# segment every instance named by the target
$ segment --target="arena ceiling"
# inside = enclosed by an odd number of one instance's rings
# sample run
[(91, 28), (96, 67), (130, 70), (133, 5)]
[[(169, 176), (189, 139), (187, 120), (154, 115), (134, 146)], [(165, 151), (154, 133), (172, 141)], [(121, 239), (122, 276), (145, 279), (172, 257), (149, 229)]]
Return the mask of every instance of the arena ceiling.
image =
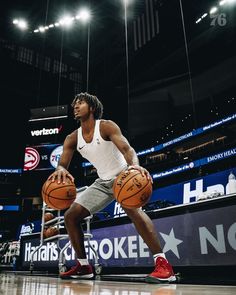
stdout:
[[(227, 26), (211, 26), (212, 18), (208, 17), (197, 26), (196, 20), (211, 9), (216, 1), (174, 0), (127, 0), (128, 41), (125, 37), (125, 13), (123, 0), (99, 0), (81, 1), (49, 0), (33, 1), (23, 0), (21, 1), (5, 1), (2, 5), (0, 13), (1, 27), (1, 36), (37, 48), (42, 48), (53, 55), (60, 56), (63, 49), (63, 59), (70, 58), (77, 59), (78, 64), (84, 67), (88, 60), (88, 26), (80, 24), (68, 30), (64, 30), (63, 37), (60, 30), (54, 29), (48, 31), (46, 35), (33, 34), (33, 30), (40, 26), (55, 23), (62, 14), (67, 12), (73, 15), (82, 7), (90, 7), (92, 14), (89, 39), (90, 43), (89, 61), (90, 65), (90, 82), (91, 92), (98, 93), (99, 97), (104, 97), (105, 106), (108, 110), (107, 115), (119, 122), (125, 127), (129, 124), (130, 133), (132, 138), (141, 137), (150, 134), (151, 140), (161, 139), (163, 129), (174, 122), (179, 122), (188, 114), (201, 109), (197, 119), (204, 124), (207, 118), (202, 120), (201, 116), (205, 116), (201, 106), (205, 104), (200, 102), (205, 101), (206, 109), (214, 107), (219, 103), (212, 96), (233, 87), (235, 52), (235, 33), (235, 22), (233, 18), (235, 14), (235, 7), (224, 11), (227, 17)], [(154, 21), (158, 15), (159, 30), (149, 42), (145, 42), (143, 32), (147, 30), (142, 21), (147, 15), (147, 4), (155, 12)], [(31, 33), (26, 34), (17, 30), (12, 23), (13, 18), (23, 17), (30, 22)], [(140, 43), (135, 51), (134, 23), (140, 23)], [(195, 124), (187, 124), (187, 128), (192, 128)], [(127, 86), (127, 63), (129, 77)], [(129, 111), (129, 122), (123, 119), (127, 117)], [(152, 20), (149, 10), (150, 23)], [(217, 72), (217, 77), (212, 78)]]

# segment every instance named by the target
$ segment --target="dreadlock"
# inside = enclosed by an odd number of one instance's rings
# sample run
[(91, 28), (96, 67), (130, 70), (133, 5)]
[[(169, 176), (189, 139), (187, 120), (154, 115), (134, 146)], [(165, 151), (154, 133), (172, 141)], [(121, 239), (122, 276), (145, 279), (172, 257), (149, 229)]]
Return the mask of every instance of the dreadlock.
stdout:
[(77, 101), (85, 101), (89, 106), (90, 108), (91, 106), (94, 111), (94, 119), (101, 119), (103, 114), (103, 106), (99, 99), (97, 97), (86, 92), (84, 93), (80, 93), (76, 95), (71, 104), (72, 107), (74, 107)]

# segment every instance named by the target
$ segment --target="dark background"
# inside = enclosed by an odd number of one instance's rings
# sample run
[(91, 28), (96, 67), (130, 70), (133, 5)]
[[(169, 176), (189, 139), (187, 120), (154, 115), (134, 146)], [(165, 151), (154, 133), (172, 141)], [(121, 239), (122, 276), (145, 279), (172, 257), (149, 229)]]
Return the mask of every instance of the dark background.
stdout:
[[(25, 147), (35, 144), (30, 133), (31, 129), (63, 124), (64, 130), (61, 136), (46, 138), (49, 143), (62, 143), (65, 135), (78, 127), (71, 116), (70, 104), (76, 93), (87, 91), (98, 96), (104, 105), (104, 118), (113, 120), (118, 123), (122, 130), (136, 150), (144, 149), (168, 140), (217, 120), (235, 112), (236, 43), (235, 16), (235, 3), (223, 6), (211, 17), (208, 12), (215, 5), (214, 1), (165, 0), (127, 1), (127, 18), (125, 18), (125, 6), (123, 0), (57, 1), (8, 1), (1, 5), (0, 18), (0, 54), (1, 74), (0, 78), (1, 110), (0, 118), (1, 140), (0, 168), (23, 168)], [(0, 197), (3, 203), (20, 203), (23, 214), (18, 216), (20, 222), (27, 218), (35, 218), (40, 215), (40, 210), (33, 211), (34, 198), (39, 198), (41, 185), (51, 171), (35, 172), (19, 175), (1, 174)], [(67, 12), (74, 16), (81, 7), (90, 7), (92, 15), (90, 23), (84, 24), (78, 21), (72, 28), (53, 28), (43, 33), (33, 33), (40, 26), (55, 23), (62, 14)], [(32, 118), (32, 110), (37, 108), (39, 113), (44, 108), (61, 106), (68, 106), (67, 118), (61, 121), (34, 123), (28, 121)], [(76, 175), (77, 183), (81, 185), (91, 182), (84, 177), (79, 163), (83, 160), (76, 155), (70, 170)], [(218, 135), (228, 136), (228, 141), (232, 142), (235, 137), (235, 125), (218, 130)], [(22, 17), (29, 21), (29, 29), (23, 32), (13, 24), (12, 20)], [(206, 12), (209, 14), (197, 25), (195, 21)], [(35, 209), (40, 208), (40, 204), (35, 203)], [(39, 139), (39, 143), (44, 143), (45, 139)], [(226, 163), (224, 167), (232, 164)]]

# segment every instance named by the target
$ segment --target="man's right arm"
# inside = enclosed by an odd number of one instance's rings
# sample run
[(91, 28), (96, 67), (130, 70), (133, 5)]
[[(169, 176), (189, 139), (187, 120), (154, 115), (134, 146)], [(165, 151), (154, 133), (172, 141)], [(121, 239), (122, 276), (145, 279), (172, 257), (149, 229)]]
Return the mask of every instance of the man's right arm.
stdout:
[(64, 142), (63, 147), (63, 151), (59, 160), (58, 165), (56, 169), (48, 178), (49, 181), (50, 179), (53, 183), (57, 178), (58, 183), (62, 182), (65, 183), (66, 181), (66, 177), (70, 178), (73, 183), (74, 181), (74, 177), (70, 174), (68, 170), (67, 170), (69, 166), (77, 145), (77, 130), (67, 136)]

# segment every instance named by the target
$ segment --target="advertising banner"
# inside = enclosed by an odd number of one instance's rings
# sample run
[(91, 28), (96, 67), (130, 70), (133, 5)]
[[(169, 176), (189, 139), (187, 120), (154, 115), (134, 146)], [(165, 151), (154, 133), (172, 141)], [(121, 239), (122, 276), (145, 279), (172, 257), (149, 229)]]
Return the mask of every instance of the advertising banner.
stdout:
[[(153, 219), (154, 224), (159, 234), (161, 244), (163, 251), (174, 266), (197, 266), (236, 265), (236, 205), (232, 205), (219, 208), (212, 208), (205, 210), (189, 213), (189, 210), (183, 210), (183, 214)], [(138, 234), (132, 223), (94, 229), (92, 231), (93, 237), (91, 243), (93, 247), (97, 250), (99, 258), (99, 263), (107, 267), (118, 267), (135, 266), (140, 267), (153, 265), (153, 258), (147, 246)], [(35, 267), (43, 267), (50, 268), (58, 265), (59, 249), (56, 242), (47, 242), (35, 253), (34, 258)], [(24, 267), (28, 267), (31, 253), (40, 242), (38, 238), (23, 240), (21, 242), (22, 263)], [(69, 247), (65, 253), (66, 264), (71, 265), (75, 257), (74, 251)], [(90, 260), (93, 260), (93, 253), (85, 241), (87, 255)], [(66, 240), (61, 240), (60, 248), (68, 241)]]
[(28, 144), (31, 145), (36, 145), (48, 143), (62, 143), (64, 140), (69, 131), (68, 128), (68, 122), (66, 118), (62, 119), (52, 120), (43, 120), (30, 122), (30, 134)]
[(231, 157), (236, 155), (236, 148), (231, 148), (233, 149), (226, 150), (222, 152), (208, 156), (209, 157), (202, 158), (198, 160), (193, 161), (182, 165), (171, 168), (165, 171), (159, 172), (151, 175), (153, 179), (158, 179), (164, 177), (169, 176), (173, 174), (178, 173), (191, 169), (206, 165), (213, 162), (225, 159), (226, 158)]
[(60, 144), (43, 144), (45, 145), (40, 145), (28, 147), (27, 146), (25, 150), (24, 171), (41, 170), (46, 170), (55, 169), (57, 166), (59, 160), (62, 153), (63, 146)]
[(181, 142), (185, 140), (203, 133), (217, 127), (233, 121), (236, 119), (236, 115), (235, 113), (231, 115), (230, 115), (227, 117), (221, 119), (210, 124), (196, 129), (186, 134), (184, 134), (177, 138), (173, 139), (169, 141), (155, 146), (148, 149), (137, 152), (138, 156), (148, 154), (157, 151), (159, 151), (165, 148), (175, 144)]

